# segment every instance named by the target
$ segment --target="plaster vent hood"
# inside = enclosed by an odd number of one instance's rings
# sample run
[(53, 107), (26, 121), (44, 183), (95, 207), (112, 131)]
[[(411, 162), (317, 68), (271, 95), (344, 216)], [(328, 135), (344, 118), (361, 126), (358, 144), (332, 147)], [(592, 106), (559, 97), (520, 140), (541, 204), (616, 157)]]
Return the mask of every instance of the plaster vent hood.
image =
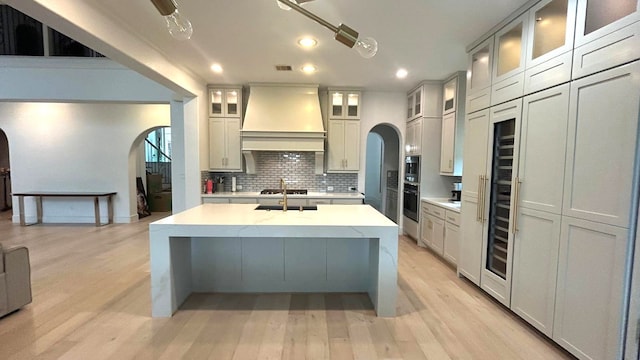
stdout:
[(242, 151), (246, 161), (247, 173), (255, 173), (255, 152), (264, 151), (316, 152), (316, 174), (323, 173), (323, 168), (325, 132), (321, 113), (318, 92), (318, 85), (282, 84), (250, 84), (250, 91), (242, 131)]

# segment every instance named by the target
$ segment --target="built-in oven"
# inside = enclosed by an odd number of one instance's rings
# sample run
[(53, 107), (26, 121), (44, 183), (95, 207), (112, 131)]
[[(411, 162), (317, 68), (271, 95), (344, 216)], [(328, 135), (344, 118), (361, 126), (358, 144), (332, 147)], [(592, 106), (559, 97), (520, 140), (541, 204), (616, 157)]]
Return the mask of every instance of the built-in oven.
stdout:
[(420, 156), (405, 156), (405, 172), (404, 181), (412, 183), (419, 183), (420, 163)]
[(405, 182), (404, 187), (403, 213), (407, 218), (411, 219), (416, 222), (419, 222), (418, 211), (419, 213), (419, 185)]

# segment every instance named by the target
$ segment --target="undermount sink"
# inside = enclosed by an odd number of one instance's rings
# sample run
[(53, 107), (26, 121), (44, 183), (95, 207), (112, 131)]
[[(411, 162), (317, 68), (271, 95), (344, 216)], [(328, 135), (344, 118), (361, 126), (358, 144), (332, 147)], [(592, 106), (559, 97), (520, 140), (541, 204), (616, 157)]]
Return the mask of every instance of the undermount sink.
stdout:
[[(300, 211), (313, 210), (317, 210), (317, 206), (315, 205), (310, 205), (308, 206), (288, 206), (287, 209), (289, 211)], [(280, 205), (260, 205), (255, 208), (255, 210), (268, 210), (266, 211), (274, 210), (278, 210), (282, 211), (284, 206)]]

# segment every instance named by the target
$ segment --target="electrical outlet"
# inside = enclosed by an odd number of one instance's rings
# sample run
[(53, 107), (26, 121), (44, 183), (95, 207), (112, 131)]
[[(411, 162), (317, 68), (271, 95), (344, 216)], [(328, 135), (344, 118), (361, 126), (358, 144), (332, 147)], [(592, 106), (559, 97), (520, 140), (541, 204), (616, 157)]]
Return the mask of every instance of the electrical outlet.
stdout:
[(332, 186), (327, 186), (327, 192), (331, 192), (334, 191), (334, 187)]
[(243, 186), (241, 185), (237, 185), (237, 190), (242, 190), (243, 188)]

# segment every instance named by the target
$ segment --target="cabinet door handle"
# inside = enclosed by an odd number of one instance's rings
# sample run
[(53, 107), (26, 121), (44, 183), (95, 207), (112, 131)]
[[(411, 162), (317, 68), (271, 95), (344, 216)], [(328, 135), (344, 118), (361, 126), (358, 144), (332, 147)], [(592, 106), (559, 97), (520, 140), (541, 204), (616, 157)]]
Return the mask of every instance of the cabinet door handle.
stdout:
[(518, 218), (518, 207), (519, 203), (520, 191), (521, 180), (517, 177), (516, 176), (515, 186), (513, 212), (514, 210), (513, 216), (512, 233), (515, 234), (518, 230), (518, 224), (517, 226)]
[(482, 188), (481, 188), (483, 180), (483, 179), (482, 175), (479, 175), (478, 178), (477, 198), (477, 209), (476, 219), (477, 221), (481, 221), (481, 212), (480, 208), (481, 200)]
[(480, 214), (481, 212), (480, 219), (482, 223), (486, 220), (485, 217), (485, 206), (486, 186), (488, 179), (487, 175), (482, 175), (481, 178), (482, 187), (481, 190), (482, 196), (481, 194), (480, 209), (481, 209)]

